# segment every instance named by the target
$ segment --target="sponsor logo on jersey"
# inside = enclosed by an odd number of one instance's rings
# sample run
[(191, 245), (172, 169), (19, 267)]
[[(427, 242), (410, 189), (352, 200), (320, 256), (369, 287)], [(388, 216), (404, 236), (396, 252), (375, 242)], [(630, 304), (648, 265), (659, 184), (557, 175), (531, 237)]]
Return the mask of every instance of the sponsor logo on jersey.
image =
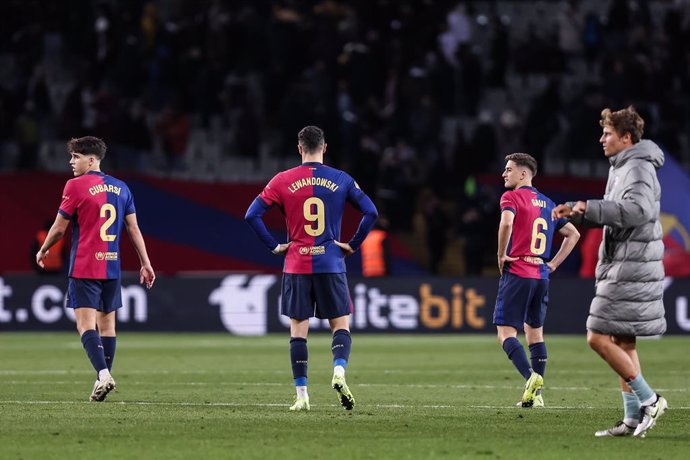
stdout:
[(118, 252), (104, 252), (100, 251), (95, 253), (95, 258), (100, 261), (104, 260), (108, 261), (109, 260), (118, 260)]
[(317, 255), (324, 255), (325, 253), (325, 247), (323, 246), (315, 246), (311, 247), (300, 247), (299, 250), (299, 254), (302, 255), (308, 255), (312, 256)]

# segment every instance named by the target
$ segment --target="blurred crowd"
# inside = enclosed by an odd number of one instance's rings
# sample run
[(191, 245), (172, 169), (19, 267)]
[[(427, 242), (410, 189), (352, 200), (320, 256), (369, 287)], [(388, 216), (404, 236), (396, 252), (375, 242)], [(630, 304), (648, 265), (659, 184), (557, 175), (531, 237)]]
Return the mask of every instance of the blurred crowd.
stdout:
[(0, 4), (0, 170), (46, 169), (51, 143), (62, 146), (68, 138), (90, 134), (104, 138), (109, 146), (109, 168), (212, 180), (236, 180), (237, 164), (250, 168), (239, 177), (264, 179), (296, 160), (296, 132), (306, 124), (317, 124), (326, 130), (329, 162), (350, 172), (373, 198), (395, 231), (420, 232), (428, 242), (427, 261), (432, 272), (439, 272), (448, 245), (461, 235), (467, 256), (464, 270), (471, 274), (480, 271), (493, 240), (499, 190), (476, 179), (484, 174), (501, 175), (504, 155), (521, 150), (536, 156), (545, 172), (596, 176), (595, 164), (601, 161), (599, 113), (603, 107), (621, 108), (633, 103), (647, 120), (646, 134), (674, 153), (684, 165), (690, 164), (690, 0), (524, 1), (394, 0), (44, 0), (6, 0)]

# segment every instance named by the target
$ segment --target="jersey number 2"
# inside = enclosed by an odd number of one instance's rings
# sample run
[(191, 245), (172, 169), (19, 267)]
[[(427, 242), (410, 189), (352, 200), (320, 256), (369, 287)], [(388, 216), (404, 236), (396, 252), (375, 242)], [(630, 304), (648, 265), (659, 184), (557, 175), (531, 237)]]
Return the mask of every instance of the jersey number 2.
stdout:
[(112, 225), (116, 219), (116, 209), (111, 203), (106, 203), (101, 206), (100, 213), (100, 217), (106, 217), (106, 213), (108, 215), (107, 219), (100, 229), (100, 236), (103, 241), (110, 242), (116, 240), (116, 235), (111, 235), (106, 232)]
[(548, 230), (548, 225), (545, 219), (540, 217), (536, 219), (533, 223), (531, 244), (530, 245), (530, 249), (534, 255), (540, 255), (544, 253), (546, 249), (547, 237), (543, 231)]
[(311, 236), (319, 236), (325, 231), (325, 207), (323, 202), (320, 198), (314, 197), (310, 197), (304, 202), (303, 209), (304, 216), (307, 221), (314, 222), (314, 225), (304, 225), (304, 229), (307, 234)]

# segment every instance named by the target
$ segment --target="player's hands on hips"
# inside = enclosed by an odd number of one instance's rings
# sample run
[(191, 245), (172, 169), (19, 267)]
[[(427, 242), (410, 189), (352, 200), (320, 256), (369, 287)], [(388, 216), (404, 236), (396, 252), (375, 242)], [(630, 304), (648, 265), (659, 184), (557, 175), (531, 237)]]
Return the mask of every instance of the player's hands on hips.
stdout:
[(353, 255), (352, 254), (356, 251), (348, 244), (350, 243), (343, 243), (336, 240), (334, 240), (334, 244), (341, 248), (342, 252), (347, 256)]
[(289, 243), (283, 243), (279, 244), (277, 248), (273, 251), (273, 253), (279, 255), (283, 255), (286, 253), (292, 242), (287, 242)]
[(44, 252), (40, 250), (36, 253), (36, 262), (41, 268), (45, 268), (44, 260), (43, 260), (47, 255), (49, 251)]
[(548, 262), (546, 265), (548, 266), (550, 273), (554, 272), (556, 270), (556, 266), (551, 262)]
[(140, 270), (140, 283), (146, 286), (149, 290), (153, 285), (156, 278), (155, 273), (151, 265), (143, 265)]
[(502, 275), (503, 271), (504, 265), (506, 262), (512, 262), (518, 260), (518, 258), (516, 257), (511, 257), (507, 255), (502, 255), (504, 256), (498, 256), (498, 266), (500, 274)]

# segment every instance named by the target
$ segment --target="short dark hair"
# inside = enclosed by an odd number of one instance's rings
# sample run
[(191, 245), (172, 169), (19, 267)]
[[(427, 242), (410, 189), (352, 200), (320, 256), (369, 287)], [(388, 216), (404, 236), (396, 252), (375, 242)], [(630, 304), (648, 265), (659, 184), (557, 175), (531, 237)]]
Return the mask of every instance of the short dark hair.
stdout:
[(67, 142), (67, 149), (69, 153), (78, 153), (86, 155), (95, 155), (101, 161), (106, 155), (107, 147), (104, 141), (99, 138), (92, 136), (86, 136), (79, 138), (73, 138)]
[(314, 126), (305, 126), (298, 134), (298, 142), (306, 152), (313, 152), (322, 146), (325, 142), (325, 138), (323, 130), (318, 127)]
[(506, 162), (509, 161), (513, 161), (517, 165), (523, 167), (527, 167), (531, 172), (533, 177), (536, 176), (538, 169), (538, 164), (536, 159), (530, 155), (526, 153), (512, 153), (505, 157)]
[(643, 135), (645, 122), (632, 105), (627, 108), (613, 112), (608, 107), (601, 111), (600, 127), (609, 126), (614, 129), (617, 134), (621, 137), (630, 132), (632, 144), (639, 142)]

